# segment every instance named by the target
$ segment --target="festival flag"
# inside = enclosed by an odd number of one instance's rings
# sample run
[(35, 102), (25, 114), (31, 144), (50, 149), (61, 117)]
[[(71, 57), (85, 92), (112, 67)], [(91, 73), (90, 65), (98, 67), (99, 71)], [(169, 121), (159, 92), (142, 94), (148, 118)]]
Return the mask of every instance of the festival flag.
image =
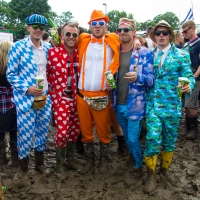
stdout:
[(193, 11), (193, 9), (191, 7), (186, 17), (183, 22), (183, 23), (187, 21), (188, 20), (194, 20)]

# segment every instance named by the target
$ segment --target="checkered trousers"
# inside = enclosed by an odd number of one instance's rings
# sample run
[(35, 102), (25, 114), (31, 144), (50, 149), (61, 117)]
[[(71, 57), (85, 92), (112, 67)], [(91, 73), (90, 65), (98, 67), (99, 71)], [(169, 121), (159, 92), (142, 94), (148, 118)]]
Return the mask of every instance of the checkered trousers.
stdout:
[(18, 144), (19, 158), (21, 159), (25, 158), (30, 157), (30, 151), (32, 144), (33, 140), (34, 142), (34, 150), (37, 151), (44, 151), (46, 148), (47, 138), (50, 120), (51, 118), (51, 98), (48, 94), (48, 96), (45, 107), (44, 108), (40, 110), (36, 110), (32, 108), (31, 108), (26, 112), (24, 112), (17, 108), (17, 122), (19, 135), (18, 133)]

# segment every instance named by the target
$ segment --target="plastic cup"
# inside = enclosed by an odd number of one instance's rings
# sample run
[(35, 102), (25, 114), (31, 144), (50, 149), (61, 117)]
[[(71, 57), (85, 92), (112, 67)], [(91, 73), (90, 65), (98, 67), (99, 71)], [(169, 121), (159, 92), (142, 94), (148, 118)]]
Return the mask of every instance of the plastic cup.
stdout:
[(44, 77), (42, 76), (36, 76), (36, 85), (37, 89), (43, 89), (44, 83)]
[(180, 97), (181, 99), (182, 95), (182, 88), (183, 86), (187, 86), (189, 83), (190, 82), (188, 78), (184, 77), (179, 77), (178, 80), (178, 97)]

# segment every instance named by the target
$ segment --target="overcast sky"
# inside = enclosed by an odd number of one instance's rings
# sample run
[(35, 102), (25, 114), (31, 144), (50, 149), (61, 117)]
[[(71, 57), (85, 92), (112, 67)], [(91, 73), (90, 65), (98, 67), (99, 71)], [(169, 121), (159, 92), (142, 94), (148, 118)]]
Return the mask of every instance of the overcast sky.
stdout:
[[(51, 6), (53, 11), (59, 14), (66, 11), (70, 11), (74, 17), (74, 19), (78, 21), (80, 26), (88, 28), (87, 22), (89, 21), (92, 10), (102, 10), (104, 13), (107, 7), (107, 12), (114, 10), (123, 11), (133, 14), (134, 18), (137, 22), (143, 22), (148, 20), (152, 20), (156, 16), (160, 14), (164, 14), (166, 12), (173, 12), (179, 17), (181, 21), (185, 18), (190, 8), (193, 6), (194, 21), (198, 24), (200, 24), (200, 0), (192, 0), (194, 1), (188, 0), (149, 0), (69, 0), (71, 1), (63, 0), (48, 0), (48, 4)], [(104, 6), (103, 4), (104, 3), (108, 6)]]

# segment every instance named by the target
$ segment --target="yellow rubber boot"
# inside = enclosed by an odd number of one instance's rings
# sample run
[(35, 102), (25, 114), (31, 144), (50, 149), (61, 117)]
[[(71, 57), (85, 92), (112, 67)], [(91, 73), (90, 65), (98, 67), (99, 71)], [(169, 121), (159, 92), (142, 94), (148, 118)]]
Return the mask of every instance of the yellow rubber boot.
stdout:
[(144, 156), (145, 163), (147, 168), (147, 177), (143, 188), (143, 192), (148, 194), (153, 192), (156, 188), (157, 184), (156, 173), (156, 171), (157, 155), (149, 157)]
[(173, 153), (175, 152), (168, 152), (162, 151), (161, 154), (161, 166), (160, 171), (162, 175), (164, 180), (169, 182), (173, 185), (176, 186), (177, 182), (177, 178), (176, 180), (173, 175), (170, 175), (169, 171), (169, 167), (172, 161)]

